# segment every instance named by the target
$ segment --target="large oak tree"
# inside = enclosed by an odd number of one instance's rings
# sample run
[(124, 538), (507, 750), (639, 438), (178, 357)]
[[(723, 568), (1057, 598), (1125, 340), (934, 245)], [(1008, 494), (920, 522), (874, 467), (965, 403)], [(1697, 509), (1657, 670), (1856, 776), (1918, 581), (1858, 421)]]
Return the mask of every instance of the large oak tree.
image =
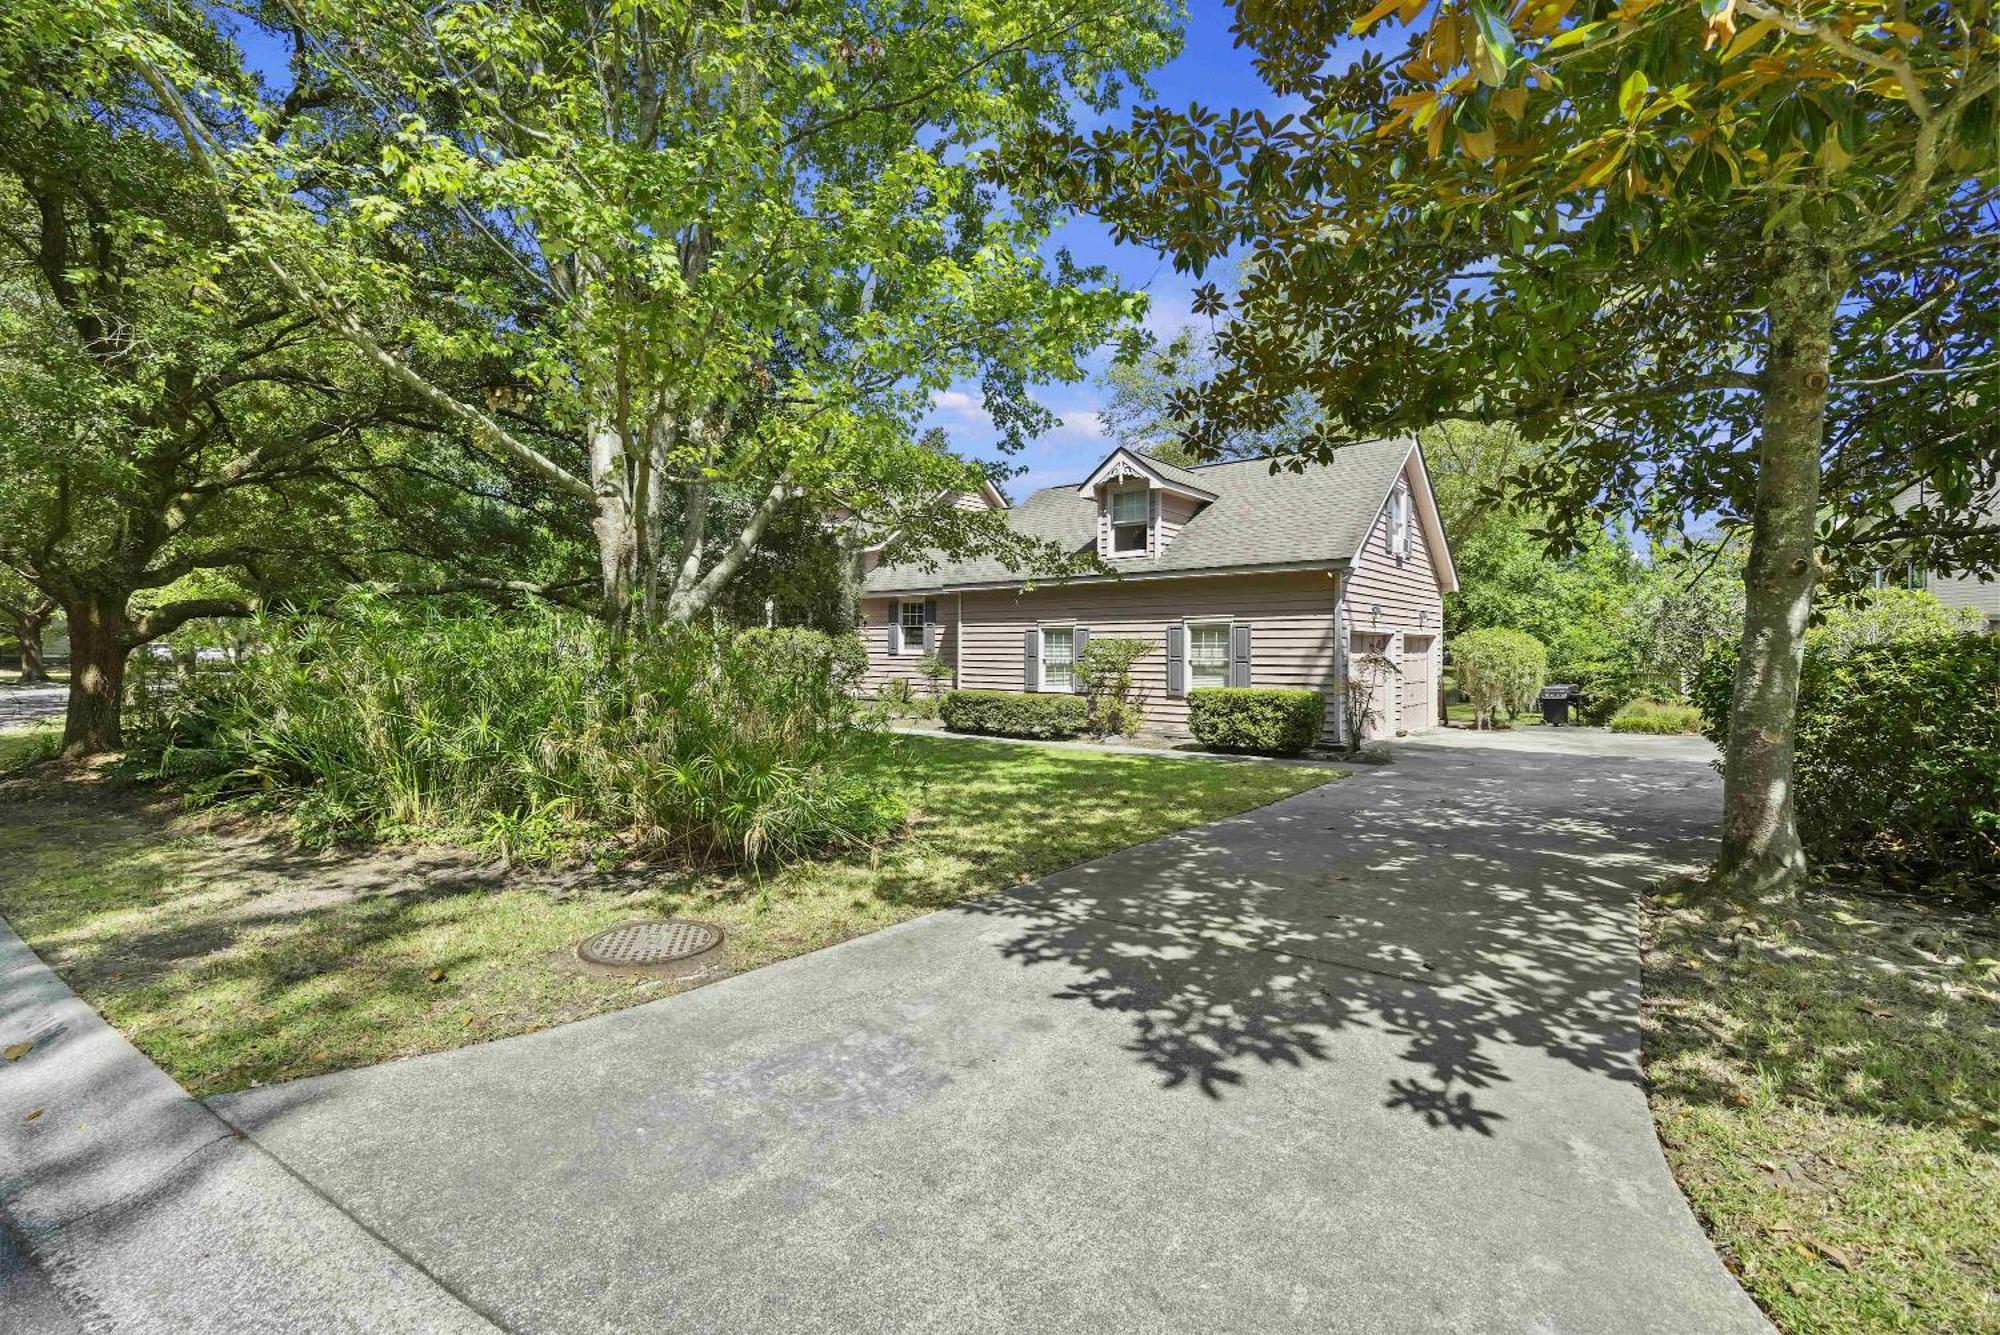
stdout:
[[(1974, 505), (2000, 468), (2000, 282), (1995, 135), (2000, 43), (1990, 2), (1882, 5), (1865, 0), (1360, 0), (1241, 0), (1237, 28), (1270, 85), (1306, 109), (1288, 116), (1152, 108), (1093, 136), (1051, 136), (1015, 162), (1015, 184), (1040, 183), (1199, 271), (1228, 255), (1243, 265), (1233, 300), (1210, 288), (1198, 304), (1222, 317), (1218, 372), (1179, 406), (1199, 447), (1278, 419), (1303, 389), (1323, 414), (1311, 450), (1460, 415), (1512, 423), (1547, 446), (1515, 479), (1551, 517), (1546, 536), (1562, 543), (1632, 509), (1663, 530), (1701, 513), (1750, 529), (1744, 624), (1726, 764), (1720, 889), (1751, 896), (1796, 887), (1806, 867), (1792, 812), (1793, 710), (1813, 590), (1826, 576), (1909, 552), (1933, 567), (1993, 569), (2000, 536)], [(1345, 40), (1406, 27), (1398, 55), (1354, 54)], [(1926, 503), (1899, 512), (1895, 497), (1922, 480)]]

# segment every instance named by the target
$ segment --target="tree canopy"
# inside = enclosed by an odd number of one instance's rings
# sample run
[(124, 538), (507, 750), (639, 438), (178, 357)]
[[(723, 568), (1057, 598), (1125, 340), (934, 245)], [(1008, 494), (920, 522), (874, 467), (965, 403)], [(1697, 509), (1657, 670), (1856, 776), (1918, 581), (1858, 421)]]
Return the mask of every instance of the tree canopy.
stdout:
[[(1512, 423), (1545, 447), (1519, 472), (1557, 542), (1583, 539), (1627, 509), (1663, 531), (1698, 513), (1751, 527), (1738, 725), (1730, 730), (1722, 885), (1752, 894), (1797, 884), (1805, 865), (1789, 807), (1792, 703), (1813, 588), (1828, 565), (1878, 562), (1885, 545), (1919, 549), (1932, 567), (1992, 566), (2000, 538), (1973, 510), (1997, 470), (1995, 203), (2000, 174), (1992, 148), (2000, 49), (1990, 4), (1886, 10), (1854, 0), (1814, 0), (1781, 9), (1756, 0), (1558, 0), (1500, 8), (1485, 0), (1402, 0), (1306, 5), (1243, 0), (1235, 29), (1272, 89), (1304, 105), (1295, 115), (1152, 108), (1090, 135), (1048, 135), (1012, 163), (1016, 178), (1098, 211), (1122, 237), (1158, 244), (1193, 273), (1244, 254), (1234, 298), (1208, 284), (1196, 308), (1221, 319), (1217, 372), (1179, 404), (1197, 449), (1276, 422), (1303, 388), (1323, 415), (1306, 448), (1323, 454), (1353, 439), (1415, 429), (1452, 415)], [(1409, 33), (1396, 57), (1336, 49), (1394, 19)], [(1915, 481), (1927, 483), (1925, 504), (1898, 514), (1894, 499)]]

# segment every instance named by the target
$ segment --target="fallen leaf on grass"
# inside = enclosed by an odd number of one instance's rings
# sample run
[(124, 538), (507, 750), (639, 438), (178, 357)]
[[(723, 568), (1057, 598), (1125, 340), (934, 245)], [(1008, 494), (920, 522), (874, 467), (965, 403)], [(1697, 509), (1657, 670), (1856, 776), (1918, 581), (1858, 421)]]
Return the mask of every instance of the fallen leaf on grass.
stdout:
[(9, 1061), (16, 1061), (28, 1055), (35, 1046), (33, 1041), (13, 1043), (0, 1051), (0, 1056)]
[(1815, 1239), (1810, 1244), (1812, 1250), (1843, 1271), (1850, 1271), (1855, 1268), (1856, 1260), (1852, 1254), (1839, 1246)]
[(461, 1022), (462, 1026), (469, 1027), (473, 1022), (473, 1017), (469, 1016), (462, 1017)]
[(428, 980), (434, 983), (442, 981), (445, 976), (444, 970), (440, 968), (430, 970), (427, 976)]

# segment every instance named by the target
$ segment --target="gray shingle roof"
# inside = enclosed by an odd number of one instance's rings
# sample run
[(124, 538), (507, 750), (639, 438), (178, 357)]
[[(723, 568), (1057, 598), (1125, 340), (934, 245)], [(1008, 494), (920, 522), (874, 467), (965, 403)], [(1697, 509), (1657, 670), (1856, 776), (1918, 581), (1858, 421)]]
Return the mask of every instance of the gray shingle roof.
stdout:
[[(1333, 566), (1351, 559), (1363, 541), (1413, 446), (1408, 439), (1369, 442), (1342, 448), (1326, 464), (1273, 474), (1269, 460), (1243, 460), (1175, 471), (1218, 497), (1194, 516), (1158, 558), (1119, 559), (1111, 565), (1129, 574), (1199, 573), (1270, 566)], [(1073, 553), (1095, 550), (1096, 504), (1070, 484), (1038, 490), (1008, 512), (1010, 528)], [(980, 585), (1012, 585), (1037, 577), (1034, 572), (1013, 571), (991, 557), (940, 563), (933, 571), (916, 562), (878, 567), (864, 579), (866, 594), (904, 593)], [(1172, 468), (1149, 458), (1149, 466)]]

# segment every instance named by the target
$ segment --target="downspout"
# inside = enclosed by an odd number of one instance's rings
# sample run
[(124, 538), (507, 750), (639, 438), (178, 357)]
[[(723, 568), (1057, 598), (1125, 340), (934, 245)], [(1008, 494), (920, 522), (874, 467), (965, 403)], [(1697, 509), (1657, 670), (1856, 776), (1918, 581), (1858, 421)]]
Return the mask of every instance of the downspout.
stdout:
[(1348, 588), (1347, 572), (1336, 570), (1334, 574), (1336, 585), (1334, 668), (1335, 714), (1335, 744), (1343, 748), (1347, 747), (1346, 729), (1345, 690), (1348, 666), (1347, 598)]

